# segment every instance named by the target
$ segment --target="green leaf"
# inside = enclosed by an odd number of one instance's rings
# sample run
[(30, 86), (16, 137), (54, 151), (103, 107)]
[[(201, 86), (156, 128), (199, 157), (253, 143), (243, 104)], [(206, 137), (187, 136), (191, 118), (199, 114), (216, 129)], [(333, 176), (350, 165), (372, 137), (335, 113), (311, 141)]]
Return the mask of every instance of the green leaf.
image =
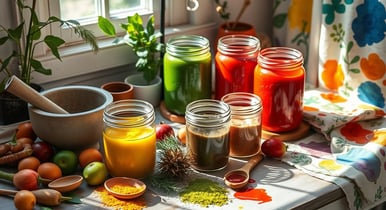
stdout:
[(41, 31), (38, 25), (33, 25), (31, 28), (31, 35), (30, 39), (33, 40), (39, 40), (41, 36)]
[(8, 34), (11, 39), (17, 41), (18, 43), (21, 38), (23, 30), (24, 24), (25, 23), (21, 23), (19, 26), (14, 29), (9, 29), (7, 32)]
[(351, 51), (351, 50), (353, 46), (353, 42), (351, 40), (348, 44), (347, 48), (347, 52)]
[(40, 61), (33, 59), (31, 59), (31, 65), (34, 70), (42, 74), (47, 75), (51, 75), (52, 73), (51, 69), (47, 69), (43, 67)]
[(353, 64), (359, 61), (360, 60), (360, 56), (356, 55), (358, 56), (356, 56), (351, 60), (350, 64)]
[(116, 36), (116, 31), (114, 25), (107, 19), (101, 16), (98, 16), (98, 25), (101, 30), (107, 35), (112, 36)]
[(50, 16), (48, 19), (49, 21), (54, 22), (61, 22), (61, 19), (58, 18), (54, 16)]
[(1, 67), (0, 71), (1, 71), (7, 67), (12, 58), (16, 57), (18, 55), (16, 51), (13, 51), (11, 55), (10, 55), (4, 59), (2, 64)]
[(47, 35), (44, 39), (44, 41), (46, 44), (51, 50), (53, 54), (57, 59), (61, 60), (61, 58), (58, 49), (59, 46), (65, 43), (66, 42), (62, 39), (58, 37), (51, 35)]
[(360, 69), (355, 68), (353, 69), (349, 69), (350, 72), (355, 73), (360, 73)]
[(5, 37), (1, 37), (0, 40), (0, 45), (2, 45), (9, 39), (8, 36), (3, 36)]
[(149, 17), (146, 28), (148, 34), (154, 34), (155, 29), (154, 28), (154, 17), (153, 15)]
[(283, 27), (284, 24), (287, 18), (287, 14), (285, 13), (281, 13), (283, 14), (279, 14), (275, 16), (274, 15), (274, 19), (273, 21), (274, 27), (279, 28)]

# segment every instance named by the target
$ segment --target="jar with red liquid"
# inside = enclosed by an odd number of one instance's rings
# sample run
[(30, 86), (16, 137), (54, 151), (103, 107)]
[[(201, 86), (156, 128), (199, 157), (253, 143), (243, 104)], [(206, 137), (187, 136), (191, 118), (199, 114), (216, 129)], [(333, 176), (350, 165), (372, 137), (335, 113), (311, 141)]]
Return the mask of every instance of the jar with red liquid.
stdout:
[(262, 49), (258, 57), (258, 64), (256, 67), (254, 74), (254, 93), (260, 97), (263, 103), (262, 122), (262, 126), (263, 130), (275, 132), (286, 132), (295, 129), (301, 124), (303, 117), (303, 100), (305, 80), (305, 70), (303, 66), (303, 56), (301, 52), (293, 48), (281, 47), (273, 47)]
[(216, 66), (215, 77), (216, 81), (215, 88), (215, 99), (219, 100), (228, 93), (237, 92), (246, 92), (253, 93), (253, 79), (254, 69), (255, 69), (260, 48), (260, 41), (256, 37), (247, 35), (228, 35), (220, 38), (218, 42), (217, 52), (215, 58), (215, 68)]
[(261, 99), (254, 94), (241, 92), (236, 92), (234, 93), (230, 93), (224, 96), (221, 100), (228, 104), (231, 108), (231, 123), (229, 135), (230, 147), (230, 156), (243, 158), (252, 156), (256, 154), (260, 151), (261, 135), (262, 128), (261, 125), (261, 116), (262, 106)]
[(224, 102), (212, 99), (202, 99), (191, 102), (187, 105), (185, 114), (186, 124), (186, 137), (187, 153), (191, 160), (191, 167), (200, 171), (212, 171), (219, 170), (227, 166), (229, 159), (230, 146), (229, 141), (229, 132), (231, 116), (231, 110), (228, 104), (224, 103)]

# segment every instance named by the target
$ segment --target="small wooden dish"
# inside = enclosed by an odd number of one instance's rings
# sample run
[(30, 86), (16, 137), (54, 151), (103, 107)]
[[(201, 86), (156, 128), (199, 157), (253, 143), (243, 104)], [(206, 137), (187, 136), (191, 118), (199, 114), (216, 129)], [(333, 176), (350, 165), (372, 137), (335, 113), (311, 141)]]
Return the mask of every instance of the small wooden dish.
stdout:
[[(115, 197), (117, 198), (124, 199), (133, 199), (138, 197), (144, 194), (146, 190), (146, 185), (141, 181), (137, 179), (130, 178), (124, 177), (115, 177), (109, 179), (105, 181), (104, 186), (107, 191)], [(114, 191), (114, 185), (118, 185), (124, 188), (124, 187), (137, 188), (136, 192), (130, 193), (126, 193)]]
[(82, 184), (83, 178), (82, 176), (78, 175), (71, 175), (67, 176), (61, 177), (49, 183), (48, 186), (49, 188), (54, 189), (62, 193), (68, 192), (76, 189)]

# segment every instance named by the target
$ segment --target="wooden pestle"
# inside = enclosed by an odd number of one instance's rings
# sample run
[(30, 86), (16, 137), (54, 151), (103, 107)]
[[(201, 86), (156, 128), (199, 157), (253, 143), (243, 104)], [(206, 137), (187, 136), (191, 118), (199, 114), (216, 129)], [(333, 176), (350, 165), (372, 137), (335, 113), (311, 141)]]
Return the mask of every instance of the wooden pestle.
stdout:
[(64, 114), (68, 114), (68, 112), (35, 90), (26, 84), (18, 78), (16, 76), (12, 76), (7, 82), (5, 88), (6, 91), (35, 106), (45, 111), (52, 113)]

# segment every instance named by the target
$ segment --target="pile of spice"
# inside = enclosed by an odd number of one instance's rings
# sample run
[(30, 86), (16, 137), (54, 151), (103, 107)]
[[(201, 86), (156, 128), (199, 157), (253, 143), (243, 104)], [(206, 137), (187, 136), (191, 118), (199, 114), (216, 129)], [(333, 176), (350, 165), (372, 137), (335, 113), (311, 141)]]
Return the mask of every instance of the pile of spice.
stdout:
[(197, 204), (203, 207), (209, 207), (210, 205), (221, 206), (227, 204), (229, 200), (228, 195), (228, 191), (218, 183), (208, 179), (199, 178), (192, 181), (189, 184), (183, 191), (179, 193), (180, 199), (184, 202), (192, 203)]
[(135, 187), (127, 185), (113, 185), (111, 188), (111, 190), (117, 193), (122, 194), (134, 194), (139, 192), (144, 189), (142, 188), (144, 187)]
[(116, 198), (110, 194), (108, 192), (103, 186), (101, 186), (95, 189), (95, 190), (101, 201), (102, 204), (107, 207), (118, 210), (141, 210), (146, 207), (146, 203), (144, 199), (145, 198), (140, 197), (135, 199), (129, 200), (123, 200)]

